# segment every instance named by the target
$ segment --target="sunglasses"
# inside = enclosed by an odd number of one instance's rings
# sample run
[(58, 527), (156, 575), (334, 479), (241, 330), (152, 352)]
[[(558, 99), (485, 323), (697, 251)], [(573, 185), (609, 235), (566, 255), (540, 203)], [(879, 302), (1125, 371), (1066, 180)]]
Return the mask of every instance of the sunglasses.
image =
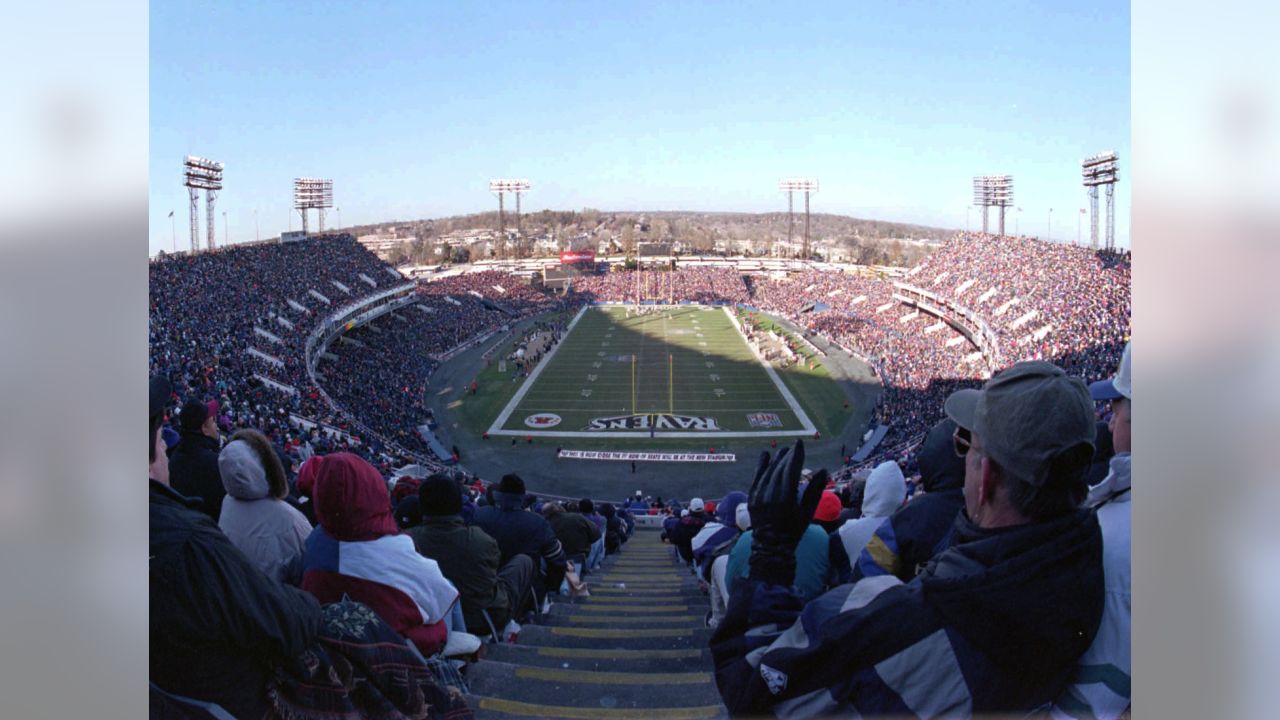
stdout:
[(953, 433), (953, 448), (956, 455), (961, 458), (966, 458), (969, 450), (972, 448), (971, 434), (969, 430), (958, 427)]

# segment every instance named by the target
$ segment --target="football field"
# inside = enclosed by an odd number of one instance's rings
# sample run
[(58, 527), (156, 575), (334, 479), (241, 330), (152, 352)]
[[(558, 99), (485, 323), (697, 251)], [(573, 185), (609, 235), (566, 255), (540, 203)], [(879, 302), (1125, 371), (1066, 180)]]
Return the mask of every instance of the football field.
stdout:
[(490, 434), (574, 437), (661, 437), (668, 438), (812, 435), (815, 426), (775, 372), (757, 357), (725, 309), (698, 306), (644, 307), (640, 315), (625, 306), (586, 307), (574, 318), (565, 337), (534, 369), (489, 428)]

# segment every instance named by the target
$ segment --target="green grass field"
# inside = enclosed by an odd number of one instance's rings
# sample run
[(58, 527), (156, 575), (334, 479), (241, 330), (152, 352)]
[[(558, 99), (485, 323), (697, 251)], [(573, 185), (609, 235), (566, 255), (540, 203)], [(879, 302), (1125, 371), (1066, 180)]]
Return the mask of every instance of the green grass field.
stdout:
[[(542, 361), (522, 394), (517, 393), (491, 428), (491, 432), (528, 433), (577, 437), (605, 436), (648, 437), (651, 426), (658, 437), (755, 434), (759, 435), (811, 434), (814, 428), (792, 394), (812, 389), (808, 383), (790, 378), (780, 387), (775, 374), (760, 363), (726, 313), (720, 308), (688, 307), (649, 310), (648, 314), (629, 316), (625, 306), (587, 308), (550, 358)], [(829, 377), (823, 379), (828, 396), (834, 390)]]

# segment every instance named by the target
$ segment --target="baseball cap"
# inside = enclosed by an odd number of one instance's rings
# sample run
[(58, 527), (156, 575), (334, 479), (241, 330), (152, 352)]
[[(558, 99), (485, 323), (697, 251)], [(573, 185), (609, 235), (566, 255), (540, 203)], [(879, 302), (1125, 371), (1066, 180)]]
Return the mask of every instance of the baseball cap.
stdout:
[(1132, 399), (1131, 388), (1131, 374), (1130, 343), (1126, 343), (1117, 372), (1113, 378), (1092, 383), (1089, 387), (1090, 393), (1093, 399), (1100, 402), (1114, 400), (1121, 398)]
[(704, 510), (704, 503), (703, 499), (695, 497), (690, 502), (688, 508), (690, 512), (700, 512)]
[(1045, 361), (1024, 361), (1016, 364), (992, 377), (980, 390), (964, 389), (951, 394), (944, 404), (946, 414), (961, 427), (977, 433), (983, 438), (984, 452), (1008, 472), (1023, 481), (1039, 488), (1047, 479), (1052, 461), (1064, 452), (1082, 444), (1093, 449), (1096, 430), (1093, 402), (1083, 380), (1068, 376), (1061, 368)]

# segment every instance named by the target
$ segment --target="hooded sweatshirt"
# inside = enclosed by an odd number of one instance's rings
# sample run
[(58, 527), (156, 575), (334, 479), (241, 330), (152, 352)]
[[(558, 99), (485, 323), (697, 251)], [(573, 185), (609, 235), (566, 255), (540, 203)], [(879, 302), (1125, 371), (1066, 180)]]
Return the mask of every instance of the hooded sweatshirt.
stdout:
[(424, 655), (430, 656), (443, 646), (448, 636), (443, 620), (460, 597), (458, 591), (444, 576), (435, 561), (419, 555), (411, 538), (400, 531), (392, 513), (387, 485), (378, 471), (358, 456), (348, 453), (338, 453), (310, 460), (308, 465), (322, 459), (314, 480), (314, 497), (319, 524), (305, 542), (303, 587), (323, 603), (338, 602), (345, 595), (370, 607), (398, 632), (412, 640)]
[(946, 547), (949, 534), (964, 504), (963, 492), (965, 469), (965, 461), (954, 453), (952, 437), (957, 425), (947, 418), (934, 426), (928, 434), (917, 458), (925, 494), (915, 498), (892, 515), (888, 523), (882, 524), (859, 554), (849, 554), (852, 564), (852, 579), (891, 574), (906, 582), (913, 578), (929, 559)]
[(895, 461), (886, 461), (874, 468), (868, 477), (862, 507), (862, 516), (858, 519), (845, 522), (837, 531), (845, 553), (845, 566), (849, 565), (847, 558), (857, 558), (878, 527), (902, 505), (906, 491), (904, 475)]
[[(218, 457), (219, 474), (226, 491), (218, 523), (219, 527), (237, 548), (243, 552), (256, 567), (275, 580), (296, 586), (301, 582), (303, 545), (312, 528), (301, 512), (282, 500), (270, 496), (267, 472), (257, 451), (245, 440), (235, 440), (225, 446)], [(277, 482), (283, 484), (283, 478), (277, 478)]]
[(717, 506), (714, 520), (706, 524), (692, 539), (691, 546), (695, 562), (704, 576), (715, 556), (729, 552), (740, 533), (735, 521), (738, 507), (746, 502), (746, 494), (740, 491), (734, 491), (727, 494)]

